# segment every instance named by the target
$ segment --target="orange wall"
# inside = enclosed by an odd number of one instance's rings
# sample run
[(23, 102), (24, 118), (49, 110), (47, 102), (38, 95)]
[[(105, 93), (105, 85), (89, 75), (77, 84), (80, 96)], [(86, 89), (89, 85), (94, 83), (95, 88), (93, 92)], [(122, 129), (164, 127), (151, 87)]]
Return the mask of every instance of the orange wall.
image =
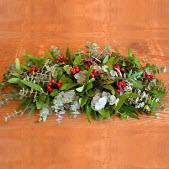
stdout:
[[(139, 58), (152, 56), (152, 62), (157, 62), (160, 66), (169, 65), (169, 0), (63, 0), (0, 0), (0, 80), (5, 71), (5, 67), (9, 65), (9, 62), (14, 62), (16, 57), (22, 58), (22, 51), (39, 56), (44, 55), (43, 49), (49, 49), (51, 45), (58, 46), (61, 50), (65, 50), (68, 45), (72, 52), (79, 48), (84, 49), (86, 40), (98, 43), (102, 47), (105, 45), (111, 45), (113, 49), (119, 48), (122, 53), (126, 54), (128, 48), (132, 48)], [(75, 119), (69, 119), (67, 114), (59, 126), (55, 121), (55, 116), (49, 117), (46, 123), (38, 123), (38, 116), (34, 115), (28, 120), (27, 115), (14, 119), (6, 123), (2, 121), (5, 114), (10, 112), (18, 106), (18, 102), (12, 102), (10, 106), (0, 109), (0, 169), (104, 169), (169, 169), (169, 111), (162, 113), (160, 119), (154, 119), (154, 117), (143, 116), (140, 120), (129, 119), (124, 121), (114, 117), (108, 121), (88, 123), (84, 114), (80, 115)], [(168, 85), (169, 75), (161, 75), (161, 76)]]

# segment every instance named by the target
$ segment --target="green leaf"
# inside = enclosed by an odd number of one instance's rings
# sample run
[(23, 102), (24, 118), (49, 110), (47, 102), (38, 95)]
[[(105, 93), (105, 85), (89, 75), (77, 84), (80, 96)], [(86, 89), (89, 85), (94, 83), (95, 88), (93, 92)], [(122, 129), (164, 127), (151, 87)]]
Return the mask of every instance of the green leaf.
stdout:
[(127, 91), (125, 94), (124, 92), (123, 96), (122, 94), (119, 101), (117, 105), (114, 109), (115, 110), (115, 114), (117, 114), (117, 112), (121, 107), (127, 98), (128, 98), (129, 94)]
[(35, 111), (36, 111), (36, 106), (33, 106), (30, 113), (29, 114), (28, 118), (30, 118)]
[(103, 61), (103, 63), (107, 63), (107, 62), (109, 59), (109, 55), (106, 55), (106, 56)]
[(128, 56), (131, 57), (133, 56), (133, 52), (132, 49), (128, 49)]
[(84, 95), (86, 96), (82, 97), (81, 102), (81, 107), (83, 107), (86, 103), (88, 99), (88, 95)]
[(58, 92), (58, 89), (54, 89), (50, 94), (52, 97), (56, 96)]
[(109, 80), (111, 81), (106, 81), (102, 83), (104, 84), (111, 84), (115, 82), (115, 80)]
[(91, 115), (93, 119), (93, 120), (97, 120), (97, 116), (96, 111), (91, 111)]
[(20, 77), (20, 73), (9, 73), (12, 75), (19, 78)]
[(128, 77), (130, 77), (132, 73), (132, 69), (131, 69), (128, 75)]
[(43, 122), (45, 122), (47, 118), (47, 116), (49, 115), (45, 114), (43, 116)]
[(22, 83), (40, 92), (44, 92), (42, 88), (42, 87), (37, 84), (24, 80), (21, 80)]
[(86, 78), (86, 82), (88, 82), (91, 71), (92, 73), (93, 67), (94, 66), (91, 66), (87, 73)]
[(124, 61), (123, 60), (122, 66), (126, 66), (126, 62)]
[(131, 112), (127, 112), (126, 114), (131, 117), (139, 120), (139, 117), (135, 115)]
[(19, 58), (16, 58), (15, 62), (15, 66), (18, 72), (19, 71), (20, 73), (21, 68)]
[(60, 90), (67, 90), (74, 87), (78, 85), (77, 83), (66, 83), (68, 84), (63, 84), (65, 85), (61, 86)]
[(86, 110), (86, 115), (89, 122), (90, 123), (91, 123), (89, 115), (91, 114), (91, 106), (88, 104), (87, 103)]
[(30, 104), (32, 102), (32, 98), (31, 97), (27, 97), (29, 98), (24, 99), (22, 103), (16, 110), (17, 111), (24, 109), (28, 109), (27, 108)]
[(99, 115), (98, 113), (99, 121), (102, 121), (103, 117), (100, 113)]
[(74, 61), (74, 65), (80, 65), (80, 64), (82, 60), (82, 59), (81, 55), (77, 55), (79, 56), (76, 56)]
[(167, 66), (163, 66), (165, 67), (161, 67), (160, 69), (162, 73), (168, 72), (167, 71)]
[(16, 84), (21, 80), (18, 78), (12, 78), (8, 80), (9, 83), (13, 83)]
[(138, 81), (133, 81), (133, 87), (136, 88), (143, 89), (142, 81), (136, 80)]
[(139, 72), (137, 73), (136, 73), (130, 76), (131, 79), (133, 79), (137, 77), (142, 75), (143, 73), (144, 72)]
[(110, 116), (109, 112), (104, 109), (100, 109), (102, 110), (98, 110), (99, 114), (100, 114), (104, 117), (107, 118), (111, 117)]
[(138, 98), (136, 97), (141, 97), (141, 95), (135, 93), (131, 93), (130, 92), (129, 97)]
[(67, 69), (68, 71), (70, 67), (69, 65), (65, 65), (63, 68), (67, 73)]
[(112, 63), (112, 67), (121, 59), (119, 57), (115, 59)]
[(93, 88), (93, 83), (90, 83), (87, 85), (87, 89), (85, 90), (91, 90), (89, 89)]
[(71, 54), (69, 48), (67, 47), (66, 53), (66, 57), (70, 58), (69, 59), (69, 64), (72, 64), (73, 63), (72, 60)]
[(50, 60), (55, 61), (55, 57), (54, 59), (52, 52), (48, 51), (49, 50), (44, 50), (45, 54), (47, 55)]
[(77, 88), (76, 87), (76, 91), (81, 92), (84, 90), (85, 85), (82, 86)]
[(102, 87), (111, 91), (114, 91), (114, 88), (110, 85), (102, 85)]
[(46, 96), (44, 95), (39, 95), (37, 102), (36, 100), (36, 105), (37, 109), (41, 109), (45, 103)]
[(113, 65), (114, 57), (112, 57), (107, 61), (106, 65), (107, 65), (109, 70), (112, 70), (113, 68), (112, 63)]

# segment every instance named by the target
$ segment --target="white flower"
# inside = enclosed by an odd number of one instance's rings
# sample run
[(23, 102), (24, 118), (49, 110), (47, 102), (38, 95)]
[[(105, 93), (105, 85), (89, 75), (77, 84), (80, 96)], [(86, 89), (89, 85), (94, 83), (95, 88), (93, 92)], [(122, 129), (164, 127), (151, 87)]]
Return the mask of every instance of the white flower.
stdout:
[(96, 110), (100, 110), (105, 107), (105, 106), (107, 102), (107, 98), (105, 97), (103, 97), (99, 99), (99, 101), (95, 104), (95, 108)]
[(107, 68), (109, 67), (107, 65), (103, 65), (105, 66), (102, 66), (102, 70), (105, 72), (108, 72)]
[(113, 104), (117, 105), (119, 101), (119, 98), (115, 99), (117, 98), (113, 95), (112, 96), (111, 94), (110, 99), (109, 105), (115, 105)]

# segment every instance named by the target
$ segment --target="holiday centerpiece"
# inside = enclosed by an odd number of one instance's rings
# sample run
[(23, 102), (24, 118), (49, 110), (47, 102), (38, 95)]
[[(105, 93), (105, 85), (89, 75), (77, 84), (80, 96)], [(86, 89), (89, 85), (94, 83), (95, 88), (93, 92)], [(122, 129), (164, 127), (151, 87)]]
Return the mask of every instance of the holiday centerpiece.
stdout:
[[(168, 90), (163, 81), (158, 79), (156, 76), (160, 71), (164, 73), (168, 70), (166, 66), (158, 68), (157, 64), (150, 64), (147, 58), (140, 61), (139, 59), (134, 56), (132, 51), (130, 48), (126, 57), (120, 54), (118, 50), (114, 52), (110, 52), (110, 46), (105, 46), (101, 53), (98, 53), (98, 44), (87, 41), (87, 49), (86, 53), (78, 49), (74, 55), (70, 53), (69, 49), (63, 54), (54, 46), (51, 51), (44, 50), (48, 57), (37, 57), (23, 53), (24, 63), (21, 64), (18, 58), (16, 59), (15, 64), (11, 64), (9, 68), (6, 68), (7, 72), (3, 76), (3, 81), (0, 83), (3, 99), (0, 103), (0, 108), (5, 104), (9, 104), (9, 99), (16, 99), (21, 101), (20, 106), (10, 114), (8, 114), (4, 119), (6, 121), (13, 116), (21, 115), (28, 111), (29, 113), (28, 118), (34, 113), (38, 111), (39, 119), (44, 121), (54, 112), (57, 117), (56, 121), (60, 122), (67, 111), (71, 117), (75, 117), (81, 113), (85, 113), (89, 122), (91, 117), (95, 120), (100, 119), (107, 118), (109, 119), (112, 115), (116, 115), (123, 119), (127, 119), (129, 117), (139, 119), (138, 114), (143, 114), (143, 112), (149, 115), (154, 115), (155, 117), (159, 117), (158, 111), (162, 110), (165, 111), (165, 101), (163, 97), (167, 95)], [(7, 94), (5, 91), (6, 87), (10, 87)]]

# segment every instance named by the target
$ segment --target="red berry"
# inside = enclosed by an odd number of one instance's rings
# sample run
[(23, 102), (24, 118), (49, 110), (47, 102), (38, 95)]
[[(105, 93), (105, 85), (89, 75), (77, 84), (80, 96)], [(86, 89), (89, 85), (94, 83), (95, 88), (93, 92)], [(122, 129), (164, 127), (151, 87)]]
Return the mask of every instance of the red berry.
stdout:
[(80, 68), (78, 66), (74, 66), (75, 70), (76, 69)]
[(148, 74), (147, 79), (150, 79), (150, 76)]
[(77, 72), (79, 72), (79, 68), (74, 70)]
[(115, 67), (117, 66), (113, 66), (113, 69), (117, 68)]
[(124, 82), (123, 87), (126, 87), (126, 83), (125, 84)]
[(121, 82), (123, 85), (125, 83), (123, 79)]
[(64, 60), (62, 63), (63, 64), (65, 64)]
[(148, 75), (145, 71), (145, 76), (149, 76)]
[(51, 87), (49, 86), (47, 86), (48, 91)]
[(52, 86), (52, 83), (50, 82), (47, 84), (50, 86)]
[(61, 54), (60, 59), (63, 59), (64, 57), (64, 55), (62, 55)]
[(120, 89), (117, 89), (116, 92), (119, 93), (120, 93)]
[(94, 74), (92, 74), (91, 77), (94, 78)]
[(117, 84), (122, 85), (123, 83), (121, 81)]
[(93, 61), (92, 57), (91, 59), (90, 57), (89, 61)]
[(73, 72), (73, 68), (70, 68), (70, 72)]
[(98, 74), (101, 74), (101, 71), (98, 71)]
[(28, 69), (29, 74), (31, 71), (31, 69)]
[(69, 57), (66, 57), (67, 62), (69, 59)]
[(57, 60), (60, 60), (62, 58), (58, 57)]
[(61, 85), (61, 83), (57, 83), (57, 86), (60, 87)]
[(76, 74), (76, 71), (74, 70), (71, 72), (74, 74)]
[(115, 67), (118, 69), (120, 69), (120, 66), (118, 65)]
[(41, 71), (41, 68), (39, 67), (36, 69), (39, 71)]
[(121, 85), (119, 83), (118, 88), (121, 88)]
[(49, 92), (52, 92), (54, 90), (51, 88), (50, 87)]
[(92, 66), (95, 66), (97, 64), (93, 63), (92, 62)]
[(123, 87), (123, 91), (125, 89), (124, 85)]
[(124, 68), (121, 68), (121, 71), (124, 72)]
[(151, 76), (151, 79), (154, 79), (154, 76)]
[(51, 83), (55, 83), (55, 80), (53, 79), (52, 78)]
[(59, 81), (58, 79), (58, 83), (62, 83), (62, 82), (61, 78)]
[(56, 60), (56, 63), (59, 63), (59, 60)]
[(82, 59), (85, 61), (87, 61), (87, 58)]
[(93, 73), (97, 73), (97, 70), (95, 69), (93, 69)]
[(85, 66), (85, 69), (88, 70), (90, 68), (87, 66)]
[(35, 71), (37, 69), (35, 67), (31, 67), (32, 71)]

